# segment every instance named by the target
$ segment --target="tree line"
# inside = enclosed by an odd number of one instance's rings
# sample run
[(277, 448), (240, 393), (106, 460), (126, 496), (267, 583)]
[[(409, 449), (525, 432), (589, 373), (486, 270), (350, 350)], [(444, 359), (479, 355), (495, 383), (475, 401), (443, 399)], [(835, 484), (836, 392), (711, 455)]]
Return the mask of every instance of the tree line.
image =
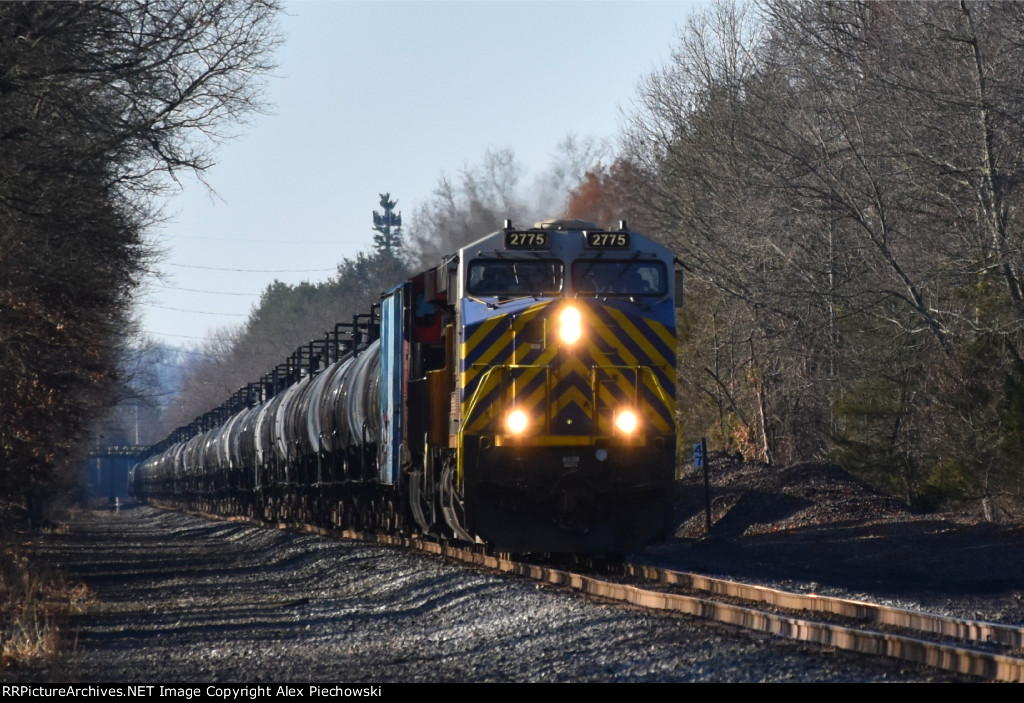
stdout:
[(134, 322), (132, 306), (138, 286), (156, 254), (146, 237), (147, 227), (159, 220), (161, 198), (182, 172), (201, 173), (210, 166), (216, 141), (233, 133), (251, 111), (259, 107), (260, 83), (277, 40), (275, 19), (278, 8), (273, 0), (193, 0), (177, 3), (112, 0), (94, 3), (10, 2), (0, 4), (0, 496), (39, 514), (44, 498), (73, 483), (92, 421), (121, 393), (119, 368)]
[(1021, 209), (1024, 180), (1024, 5), (1014, 2), (876, 2), (763, 0), (755, 3), (721, 2), (689, 20), (666, 66), (644, 79), (624, 133), (617, 169), (594, 173), (588, 189), (632, 210), (634, 223), (664, 237), (689, 270), (689, 304), (682, 319), (679, 365), (681, 424), (691, 436), (707, 431), (719, 445), (769, 463), (815, 458), (832, 460), (924, 508), (956, 500), (978, 501), (989, 518), (1019, 509), (1024, 472), (1024, 259)]

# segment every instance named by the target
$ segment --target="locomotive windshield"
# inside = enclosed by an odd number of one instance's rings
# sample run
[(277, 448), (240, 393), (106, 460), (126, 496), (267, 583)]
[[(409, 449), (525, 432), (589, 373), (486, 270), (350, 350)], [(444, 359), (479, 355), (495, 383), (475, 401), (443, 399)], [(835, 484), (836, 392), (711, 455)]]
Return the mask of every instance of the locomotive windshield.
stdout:
[(667, 294), (667, 281), (665, 265), (660, 261), (610, 260), (576, 260), (572, 266), (573, 284), (577, 293), (583, 294), (635, 296), (662, 295)]
[(557, 260), (478, 259), (469, 263), (468, 280), (468, 291), (470, 295), (507, 297), (516, 296), (547, 296), (559, 294), (562, 289), (564, 270), (562, 262)]

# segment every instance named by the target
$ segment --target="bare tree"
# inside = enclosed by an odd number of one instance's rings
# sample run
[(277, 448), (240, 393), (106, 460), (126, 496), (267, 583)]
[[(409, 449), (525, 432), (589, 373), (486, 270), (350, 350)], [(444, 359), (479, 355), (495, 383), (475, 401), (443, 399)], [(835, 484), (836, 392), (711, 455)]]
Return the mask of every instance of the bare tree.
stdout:
[(418, 252), (421, 267), (434, 265), (445, 255), (499, 227), (504, 219), (524, 220), (532, 214), (521, 196), (519, 187), (522, 170), (511, 149), (487, 150), (480, 165), (464, 168), (456, 182), (443, 175), (434, 191), (432, 199), (416, 209), (409, 228), (411, 246)]
[(73, 479), (74, 459), (92, 417), (113, 399), (120, 336), (128, 329), (132, 292), (154, 253), (143, 237), (146, 225), (159, 218), (159, 197), (183, 170), (201, 174), (211, 164), (215, 141), (233, 133), (246, 114), (259, 107), (260, 77), (269, 67), (268, 58), (276, 43), (276, 2), (196, 0), (192, 2), (8, 3), (0, 4), (0, 399), (0, 483), (5, 494), (38, 510), (46, 494)]
[(602, 159), (609, 158), (610, 148), (607, 142), (569, 135), (559, 144), (548, 168), (537, 175), (532, 184), (523, 184), (524, 168), (516, 159), (511, 149), (488, 149), (478, 165), (464, 167), (457, 179), (442, 176), (431, 198), (416, 209), (409, 228), (411, 246), (419, 254), (419, 267), (435, 265), (440, 258), (500, 227), (505, 219), (511, 219), (516, 226), (530, 226), (538, 221), (564, 215), (573, 191), (581, 187), (589, 172), (599, 172)]
[(1017, 3), (767, 2), (757, 4), (719, 3), (689, 23), (669, 64), (642, 83), (637, 110), (626, 132), (626, 154), (646, 181), (634, 194), (680, 254), (705, 298), (689, 323), (683, 387), (712, 405), (732, 442), (762, 434), (760, 457), (781, 459), (819, 454), (866, 466), (910, 496), (936, 495), (1001, 472), (1003, 488), (1020, 471), (1006, 427), (1014, 426), (1021, 369), (1021, 228), (1017, 218), (1022, 170), (1021, 54), (1024, 23)]

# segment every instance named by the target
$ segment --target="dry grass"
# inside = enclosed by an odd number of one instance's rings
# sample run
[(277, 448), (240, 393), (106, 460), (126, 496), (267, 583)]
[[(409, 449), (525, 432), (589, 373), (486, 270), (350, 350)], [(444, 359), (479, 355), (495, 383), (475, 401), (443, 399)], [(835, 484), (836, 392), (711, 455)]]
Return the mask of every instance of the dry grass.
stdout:
[(65, 579), (42, 568), (33, 562), (30, 550), (20, 543), (8, 540), (0, 545), (0, 669), (13, 669), (54, 659), (61, 649), (63, 639), (62, 627), (70, 614), (80, 611), (89, 595), (85, 585), (68, 583)]

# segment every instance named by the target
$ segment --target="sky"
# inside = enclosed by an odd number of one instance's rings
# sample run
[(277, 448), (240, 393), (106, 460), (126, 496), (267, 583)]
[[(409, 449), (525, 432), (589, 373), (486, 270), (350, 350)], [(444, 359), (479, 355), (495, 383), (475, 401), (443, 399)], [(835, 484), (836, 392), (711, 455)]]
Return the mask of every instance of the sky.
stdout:
[(255, 116), (215, 153), (216, 165), (204, 175), (213, 192), (197, 180), (187, 178), (165, 204), (170, 220), (151, 233), (164, 255), (139, 302), (144, 332), (162, 343), (192, 347), (216, 336), (225, 326), (243, 324), (263, 289), (275, 279), (292, 284), (329, 278), (341, 260), (372, 248), (372, 211), (379, 208), (380, 193), (391, 193), (407, 225), (418, 205), (427, 202), (442, 176), (457, 178), (462, 169), (479, 164), (488, 149), (511, 149), (525, 170), (524, 181), (549, 168), (564, 137), (615, 139), (643, 78), (664, 65), (695, 3), (667, 1), (372, 2), (306, 0), (286, 2), (280, 25), (285, 41), (276, 54), (277, 68), (265, 84), (268, 113)]

